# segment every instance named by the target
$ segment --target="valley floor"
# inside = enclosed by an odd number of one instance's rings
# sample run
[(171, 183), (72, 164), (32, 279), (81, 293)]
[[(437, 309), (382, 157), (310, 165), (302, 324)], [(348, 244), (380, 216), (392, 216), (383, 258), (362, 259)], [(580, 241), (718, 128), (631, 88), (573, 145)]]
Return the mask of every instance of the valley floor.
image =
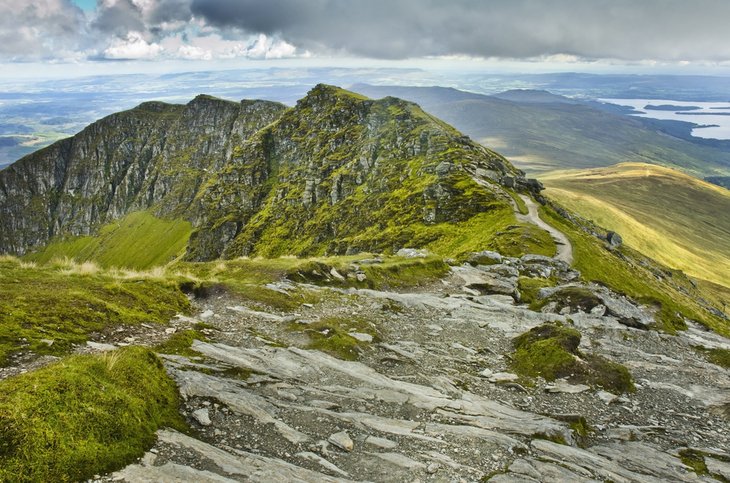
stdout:
[[(730, 381), (727, 370), (708, 362), (702, 348), (730, 348), (727, 340), (693, 325), (680, 337), (624, 326), (604, 308), (585, 313), (577, 309), (535, 312), (506, 295), (485, 295), (480, 288), (498, 281), (514, 284), (518, 271), (562, 270), (565, 280), (574, 276), (563, 264), (542, 257), (529, 256), (489, 266), (455, 266), (445, 280), (405, 292), (331, 288), (281, 282), (269, 286), (281, 292), (308, 291), (313, 301), (290, 311), (250, 309), (239, 297), (226, 291), (194, 300), (196, 316), (175, 318), (173, 328), (205, 322), (207, 341), (194, 341), (188, 356), (164, 355), (166, 368), (178, 384), (185, 403), (181, 409), (194, 430), (188, 435), (167, 429), (159, 431), (157, 444), (137, 463), (106, 477), (102, 481), (414, 481), (637, 481), (714, 481), (709, 475), (730, 480)], [(513, 337), (550, 320), (571, 324), (582, 333), (580, 350), (596, 352), (629, 368), (636, 382), (636, 392), (620, 395), (585, 385), (519, 378), (512, 373)], [(626, 300), (593, 286), (611, 306)], [(355, 348), (333, 343), (339, 337), (359, 341)], [(328, 340), (333, 344), (312, 350), (311, 341)]]

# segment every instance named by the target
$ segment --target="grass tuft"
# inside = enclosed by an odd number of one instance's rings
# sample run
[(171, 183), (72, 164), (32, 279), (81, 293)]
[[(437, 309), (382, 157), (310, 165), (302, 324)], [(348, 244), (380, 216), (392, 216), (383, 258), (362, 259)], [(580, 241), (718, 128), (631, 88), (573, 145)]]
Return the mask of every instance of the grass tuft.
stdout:
[(10, 355), (23, 351), (31, 351), (38, 354), (62, 355), (70, 351), (73, 345), (85, 343), (89, 334), (116, 325), (146, 323), (167, 323), (173, 315), (189, 311), (189, 301), (179, 289), (173, 275), (165, 279), (141, 277), (121, 277), (91, 268), (96, 266), (92, 264), (78, 265), (62, 260), (52, 266), (32, 268), (11, 258), (0, 261), (0, 365), (8, 364)]
[(513, 341), (515, 351), (512, 357), (512, 366), (516, 373), (522, 376), (531, 378), (540, 376), (549, 381), (564, 377), (573, 382), (599, 386), (611, 391), (621, 393), (634, 391), (633, 380), (628, 370), (623, 366), (594, 354), (583, 354), (578, 349), (582, 335), (577, 330), (563, 326), (558, 323), (546, 323), (516, 337)]
[(334, 316), (321, 319), (316, 322), (306, 325), (295, 323), (290, 324), (289, 330), (306, 332), (311, 342), (307, 345), (308, 349), (320, 350), (343, 360), (357, 360), (363, 350), (369, 343), (361, 341), (349, 334), (353, 331), (371, 335), (374, 343), (382, 339), (373, 324), (363, 318), (357, 317), (350, 317), (346, 318)]
[(62, 482), (84, 480), (98, 474), (117, 470), (139, 457), (154, 443), (156, 430), (166, 426), (185, 430), (184, 422), (178, 412), (178, 397), (175, 385), (168, 377), (160, 360), (149, 350), (138, 347), (129, 347), (105, 354), (74, 356), (36, 371), (0, 381), (0, 481), (17, 481), (21, 482), (52, 481)]

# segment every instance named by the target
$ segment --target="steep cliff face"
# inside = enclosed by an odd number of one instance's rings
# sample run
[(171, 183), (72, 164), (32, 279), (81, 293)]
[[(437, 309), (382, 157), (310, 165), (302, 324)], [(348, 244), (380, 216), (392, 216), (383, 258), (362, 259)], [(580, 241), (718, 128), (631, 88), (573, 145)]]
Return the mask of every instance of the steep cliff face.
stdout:
[(118, 218), (129, 212), (155, 207), (159, 214), (173, 216), (183, 213), (203, 181), (224, 164), (231, 144), (245, 139), (277, 118), (286, 108), (281, 104), (262, 101), (234, 103), (200, 95), (184, 107), (155, 102), (144, 103), (132, 110), (115, 114), (94, 123), (78, 134), (23, 158), (0, 173), (0, 252), (23, 254), (56, 236), (89, 234), (102, 224)]
[[(498, 182), (522, 177), (505, 159), (475, 143), (411, 103), (391, 97), (375, 101), (335, 87), (319, 85), (292, 108), (266, 101), (229, 102), (201, 95), (185, 106), (151, 102), (96, 122), (77, 135), (20, 160), (0, 173), (0, 251), (23, 255), (55, 238), (91, 234), (100, 226), (135, 211), (152, 210), (157, 216), (189, 220), (195, 228), (188, 249), (188, 259), (209, 259), (221, 256), (341, 253), (426, 245), (440, 238), (448, 226), (466, 222), (481, 214), (511, 211), (509, 199)], [(481, 178), (486, 188), (472, 179)]]
[(437, 238), (436, 227), (443, 223), (463, 222), (482, 212), (505, 205), (506, 201), (493, 190), (480, 188), (471, 178), (471, 172), (490, 176), (496, 181), (516, 171), (504, 159), (462, 136), (452, 128), (426, 114), (415, 104), (393, 98), (373, 101), (337, 88), (319, 85), (277, 121), (234, 150), (230, 161), (201, 192), (196, 203), (202, 220), (190, 243), (190, 255), (194, 258), (208, 259), (222, 254), (227, 257), (255, 254), (259, 255), (339, 253), (369, 250), (379, 251), (409, 244), (424, 245)]

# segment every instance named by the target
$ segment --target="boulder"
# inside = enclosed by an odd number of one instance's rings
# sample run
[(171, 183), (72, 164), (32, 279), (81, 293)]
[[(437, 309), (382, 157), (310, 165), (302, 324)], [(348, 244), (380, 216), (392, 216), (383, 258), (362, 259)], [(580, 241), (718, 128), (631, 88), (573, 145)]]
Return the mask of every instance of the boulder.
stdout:
[(621, 246), (622, 244), (622, 237), (617, 233), (612, 231), (608, 231), (606, 235), (606, 240), (611, 247), (617, 248)]
[(401, 248), (403, 249), (398, 250), (396, 254), (397, 256), (407, 258), (423, 258), (427, 257), (429, 253), (427, 250), (423, 249), (405, 248)]
[(467, 260), (469, 264), (476, 265), (487, 265), (498, 264), (502, 262), (502, 256), (497, 252), (486, 250), (478, 252), (474, 252), (470, 254)]

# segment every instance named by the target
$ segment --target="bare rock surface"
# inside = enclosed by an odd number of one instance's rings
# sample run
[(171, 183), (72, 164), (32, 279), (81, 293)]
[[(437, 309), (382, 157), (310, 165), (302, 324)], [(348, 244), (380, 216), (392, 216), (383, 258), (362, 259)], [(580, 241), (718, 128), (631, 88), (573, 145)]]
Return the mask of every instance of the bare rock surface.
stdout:
[[(249, 307), (234, 294), (222, 293), (194, 302), (200, 314), (212, 327), (207, 342), (195, 341), (192, 347), (198, 357), (163, 356), (184, 400), (181, 410), (195, 431), (188, 435), (162, 429), (156, 445), (141, 461), (102, 479), (109, 481), (477, 481), (523, 482), (540, 481), (613, 481), (618, 482), (715, 481), (686, 467), (679, 454), (686, 448), (701, 448), (709, 470), (727, 478), (730, 441), (730, 380), (727, 369), (709, 363), (700, 348), (727, 347), (728, 340), (690, 325), (690, 331), (672, 336), (623, 324), (612, 303), (618, 299), (627, 312), (651, 318), (642, 308), (602, 287), (575, 283), (575, 274), (562, 262), (534, 257), (520, 260), (503, 257), (500, 265), (455, 267), (446, 280), (406, 292), (332, 288), (286, 284), (276, 285), (280, 291), (305, 290), (318, 301), (291, 311)], [(548, 321), (559, 321), (581, 332), (581, 350), (627, 366), (636, 382), (636, 393), (614, 394), (596, 386), (518, 377), (512, 363), (513, 337)], [(486, 275), (514, 288), (515, 274), (534, 269), (529, 266), (542, 266), (561, 280), (592, 291), (610, 309), (566, 314), (533, 310), (513, 299), (509, 304), (500, 291), (481, 290), (475, 295), (463, 290)], [(307, 324), (297, 320), (314, 321), (336, 317), (344, 323), (356, 317), (371, 325), (373, 338), (354, 335), (367, 333), (361, 326), (348, 330), (358, 347), (356, 360), (343, 360), (336, 354), (308, 348)]]

